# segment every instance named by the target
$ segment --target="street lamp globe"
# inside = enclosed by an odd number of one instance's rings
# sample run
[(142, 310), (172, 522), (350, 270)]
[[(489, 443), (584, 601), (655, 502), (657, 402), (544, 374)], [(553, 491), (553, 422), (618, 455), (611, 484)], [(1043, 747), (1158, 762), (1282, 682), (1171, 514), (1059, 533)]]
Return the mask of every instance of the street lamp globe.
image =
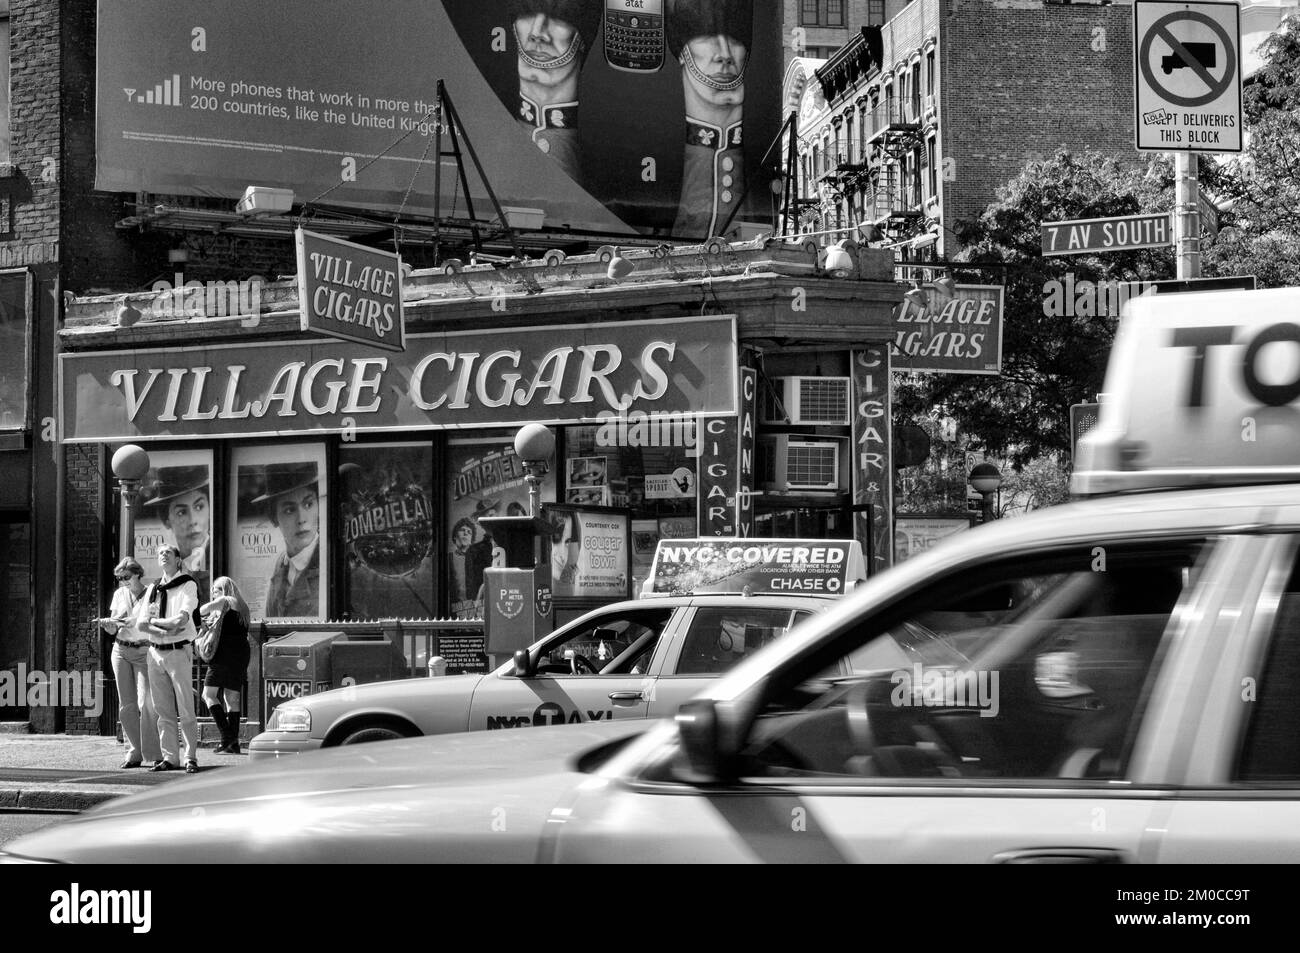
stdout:
[(129, 444), (121, 447), (114, 453), (111, 463), (111, 468), (114, 476), (123, 481), (139, 481), (145, 476), (149, 469), (150, 461), (148, 453), (137, 445)]
[(517, 432), (514, 442), (515, 452), (522, 461), (529, 464), (538, 463), (548, 464), (554, 455), (555, 443), (555, 434), (547, 427), (540, 424), (527, 424)]
[(983, 462), (972, 467), (968, 479), (970, 484), (975, 490), (983, 495), (987, 495), (996, 492), (1003, 482), (1001, 474), (997, 467), (991, 463)]

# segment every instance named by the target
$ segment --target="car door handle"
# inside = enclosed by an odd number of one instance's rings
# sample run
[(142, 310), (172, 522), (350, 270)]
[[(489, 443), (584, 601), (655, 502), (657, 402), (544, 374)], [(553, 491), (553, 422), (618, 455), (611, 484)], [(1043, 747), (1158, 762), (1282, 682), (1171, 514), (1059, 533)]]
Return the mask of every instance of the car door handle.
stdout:
[(1007, 851), (995, 854), (992, 859), (994, 863), (1028, 864), (1118, 864), (1125, 863), (1125, 853), (1119, 850), (1075, 847), (1064, 847), (1060, 848), (1041, 848)]
[(608, 698), (612, 701), (637, 701), (644, 700), (644, 693), (641, 691), (616, 691), (609, 693)]

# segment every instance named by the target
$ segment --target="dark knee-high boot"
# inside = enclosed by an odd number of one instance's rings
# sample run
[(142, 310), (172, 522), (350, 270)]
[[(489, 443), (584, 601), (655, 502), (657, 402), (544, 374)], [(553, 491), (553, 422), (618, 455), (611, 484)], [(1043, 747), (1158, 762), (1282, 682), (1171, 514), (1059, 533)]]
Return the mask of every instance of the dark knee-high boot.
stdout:
[(241, 751), (239, 734), (240, 712), (236, 709), (231, 709), (226, 716), (229, 732), (230, 741), (221, 751), (224, 753), (239, 755)]
[(227, 713), (219, 701), (208, 706), (209, 713), (221, 734), (221, 744), (216, 747), (217, 752), (224, 752), (230, 743), (230, 732)]

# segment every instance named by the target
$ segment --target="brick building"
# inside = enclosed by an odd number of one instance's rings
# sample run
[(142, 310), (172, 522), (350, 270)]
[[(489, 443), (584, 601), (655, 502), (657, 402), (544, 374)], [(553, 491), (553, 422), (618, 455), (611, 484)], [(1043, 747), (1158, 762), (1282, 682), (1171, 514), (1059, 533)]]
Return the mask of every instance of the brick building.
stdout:
[(1133, 155), (1131, 10), (1124, 5), (1043, 3), (1039, 0), (914, 0), (880, 27), (865, 27), (825, 62), (794, 59), (785, 76), (785, 104), (798, 112), (803, 231), (842, 229), (846, 235), (897, 248), (904, 259), (950, 258), (958, 249), (954, 225), (976, 219), (1002, 183), (1015, 176), (1029, 158), (1050, 154), (1059, 146)]

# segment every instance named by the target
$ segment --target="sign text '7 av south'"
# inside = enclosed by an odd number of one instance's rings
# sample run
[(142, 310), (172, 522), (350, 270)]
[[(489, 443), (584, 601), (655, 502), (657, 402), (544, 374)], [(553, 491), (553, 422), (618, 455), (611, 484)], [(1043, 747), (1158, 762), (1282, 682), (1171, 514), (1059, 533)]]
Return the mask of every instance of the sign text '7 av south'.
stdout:
[(1171, 246), (1174, 242), (1170, 213), (1154, 213), (1131, 216), (1041, 223), (1042, 251), (1044, 256), (1096, 253)]

